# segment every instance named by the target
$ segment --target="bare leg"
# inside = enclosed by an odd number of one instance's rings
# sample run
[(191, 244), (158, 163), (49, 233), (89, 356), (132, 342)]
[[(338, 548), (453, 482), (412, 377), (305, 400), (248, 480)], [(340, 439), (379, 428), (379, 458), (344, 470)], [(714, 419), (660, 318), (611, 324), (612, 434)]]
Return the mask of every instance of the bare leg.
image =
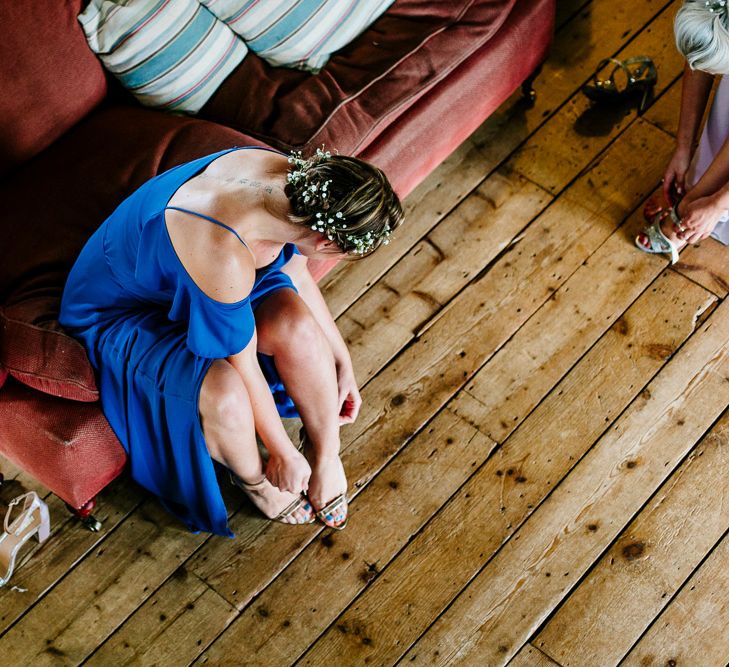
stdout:
[(316, 509), (320, 509), (339, 495), (346, 492), (347, 484), (340, 458), (338, 387), (333, 355), (326, 337), (303, 300), (291, 289), (282, 289), (269, 296), (257, 309), (256, 318), (259, 352), (273, 356), (279, 374), (301, 417), (313, 450), (305, 452), (312, 467), (308, 495)]
[[(207, 448), (212, 458), (228, 468), (246, 483), (255, 483), (263, 477), (263, 463), (256, 443), (253, 416), (245, 385), (235, 369), (226, 360), (215, 360), (211, 366), (202, 384), (199, 402), (200, 415)], [(297, 495), (282, 491), (270, 484), (265, 484), (260, 491), (249, 494), (256, 505), (268, 517), (274, 517), (296, 499)], [(300, 507), (286, 520), (290, 523), (302, 523), (311, 517), (311, 512)]]

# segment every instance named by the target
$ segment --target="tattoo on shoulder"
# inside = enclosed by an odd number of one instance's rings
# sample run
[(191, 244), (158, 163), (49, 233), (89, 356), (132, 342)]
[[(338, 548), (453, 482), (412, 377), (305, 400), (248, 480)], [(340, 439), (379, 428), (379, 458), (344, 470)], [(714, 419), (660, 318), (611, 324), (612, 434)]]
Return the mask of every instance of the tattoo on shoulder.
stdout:
[(225, 178), (216, 177), (204, 172), (197, 177), (202, 178), (212, 178), (216, 180), (221, 180), (227, 183), (236, 182), (255, 189), (261, 189), (270, 194), (273, 192), (273, 186), (261, 182), (256, 180), (252, 180), (244, 178), (236, 179), (236, 177), (232, 176)]

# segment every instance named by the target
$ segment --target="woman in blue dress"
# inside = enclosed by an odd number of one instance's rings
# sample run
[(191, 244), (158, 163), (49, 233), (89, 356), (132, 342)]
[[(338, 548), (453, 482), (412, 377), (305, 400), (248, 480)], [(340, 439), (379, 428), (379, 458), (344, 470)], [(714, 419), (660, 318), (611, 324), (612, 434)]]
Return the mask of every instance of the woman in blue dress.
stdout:
[[(89, 239), (70, 272), (63, 295), (59, 322), (84, 345), (97, 374), (103, 411), (128, 454), (132, 478), (151, 492), (193, 532), (205, 531), (232, 538), (213, 462), (221, 465), (268, 518), (291, 524), (312, 522), (316, 517), (333, 528), (343, 528), (347, 518), (346, 478), (339, 454), (339, 427), (356, 419), (361, 402), (348, 350), (306, 265), (307, 258), (362, 257), (376, 250), (402, 221), (402, 207), (383, 172), (361, 160), (320, 151), (308, 159), (256, 146), (233, 147), (178, 166), (156, 176), (128, 196)], [(289, 440), (280, 417), (300, 416), (305, 433), (303, 453)], [(256, 441), (256, 432), (269, 455), (263, 462)]]

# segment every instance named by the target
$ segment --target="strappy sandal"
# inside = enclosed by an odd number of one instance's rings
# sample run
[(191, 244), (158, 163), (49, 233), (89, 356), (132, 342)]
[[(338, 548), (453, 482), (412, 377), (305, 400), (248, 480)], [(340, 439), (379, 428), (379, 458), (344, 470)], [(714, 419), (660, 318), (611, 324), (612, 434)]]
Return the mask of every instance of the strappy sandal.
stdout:
[[(325, 525), (336, 530), (342, 530), (346, 527), (348, 520), (348, 500), (346, 492), (335, 498), (319, 510), (315, 510), (315, 516)], [(300, 442), (299, 449), (303, 452), (305, 445), (308, 440), (308, 436), (304, 427), (300, 428)], [(309, 499), (312, 509), (314, 506), (313, 502)]]
[(324, 507), (315, 512), (315, 516), (325, 525), (336, 530), (343, 530), (346, 526), (349, 518), (347, 512), (348, 504), (348, 500), (345, 493), (337, 497)]
[[(675, 264), (679, 258), (679, 247), (666, 236), (661, 229), (661, 223), (665, 216), (665, 209), (654, 215), (653, 221), (645, 229), (643, 233), (650, 243), (650, 247), (646, 247), (640, 240), (640, 235), (635, 237), (635, 245), (644, 252), (651, 254), (668, 254), (671, 260), (671, 264)], [(680, 220), (673, 206), (669, 212), (671, 219), (675, 224), (680, 225)]]
[[(274, 517), (270, 517), (270, 520), (289, 525), (301, 525), (313, 523), (315, 519), (313, 515), (308, 521), (292, 523), (286, 520), (295, 512), (303, 506), (311, 505), (305, 495), (301, 495), (280, 512)], [(266, 485), (270, 483), (265, 476), (260, 481), (253, 484), (246, 483), (231, 471), (229, 471), (231, 483), (244, 491), (251, 499), (255, 503), (253, 494), (262, 490)]]
[[(581, 90), (589, 99), (597, 103), (612, 103), (621, 102), (627, 99), (639, 97), (638, 114), (642, 115), (654, 97), (655, 86), (657, 81), (657, 72), (654, 62), (647, 56), (635, 56), (621, 61), (614, 58), (607, 58), (600, 61), (592, 77), (591, 82), (584, 85)], [(619, 87), (615, 77), (618, 72), (622, 72), (625, 78), (624, 84)], [(600, 74), (611, 64), (614, 66), (607, 78), (601, 78)]]
[[(17, 497), (10, 501), (4, 521), (4, 531), (0, 536), (0, 586), (6, 584), (12, 575), (17, 555), (21, 547), (34, 535), (41, 544), (50, 536), (50, 524), (48, 508), (45, 502), (39, 498), (35, 492), (31, 491)], [(14, 506), (19, 505), (23, 500), (23, 506), (20, 514), (11, 524), (10, 520), (11, 513)]]

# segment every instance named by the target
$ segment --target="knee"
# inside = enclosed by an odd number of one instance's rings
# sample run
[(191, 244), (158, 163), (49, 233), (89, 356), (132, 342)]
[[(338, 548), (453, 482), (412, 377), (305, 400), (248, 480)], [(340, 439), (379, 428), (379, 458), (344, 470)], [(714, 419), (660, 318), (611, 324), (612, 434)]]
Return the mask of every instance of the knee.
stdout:
[(308, 307), (298, 295), (292, 294), (271, 303), (261, 318), (256, 324), (260, 342), (265, 342), (266, 346), (276, 350), (292, 348), (292, 344), (297, 349), (315, 349), (321, 340), (322, 334), (321, 330)]
[(209, 424), (212, 420), (216, 425), (234, 429), (239, 432), (251, 424), (249, 398), (244, 383), (236, 371), (227, 361), (217, 360), (211, 367), (203, 383), (200, 396), (200, 411), (202, 418)]

